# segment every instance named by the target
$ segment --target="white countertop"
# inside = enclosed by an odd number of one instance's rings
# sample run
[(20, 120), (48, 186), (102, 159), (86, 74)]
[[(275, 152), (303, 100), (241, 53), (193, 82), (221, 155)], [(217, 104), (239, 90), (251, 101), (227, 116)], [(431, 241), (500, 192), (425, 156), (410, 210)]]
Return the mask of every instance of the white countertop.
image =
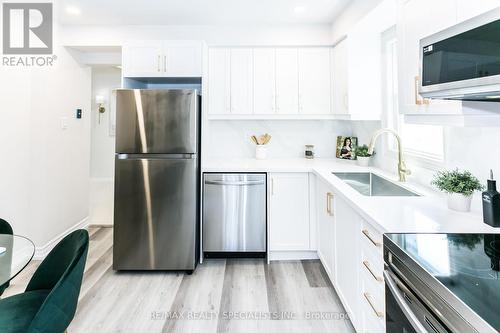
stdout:
[(267, 160), (245, 159), (221, 159), (204, 161), (202, 166), (203, 172), (309, 172), (314, 174), (330, 184), (363, 218), (381, 232), (437, 232), (460, 233), (500, 233), (500, 228), (494, 228), (483, 223), (481, 211), (474, 211), (467, 213), (456, 212), (448, 209), (445, 198), (437, 193), (411, 182), (398, 184), (423, 195), (419, 197), (372, 197), (364, 196), (337, 177), (331, 172), (363, 172), (370, 171), (388, 179), (395, 180), (395, 176), (375, 168), (358, 167), (354, 161), (344, 161), (336, 159), (317, 159), (311, 160), (296, 158), (298, 159), (271, 159)]

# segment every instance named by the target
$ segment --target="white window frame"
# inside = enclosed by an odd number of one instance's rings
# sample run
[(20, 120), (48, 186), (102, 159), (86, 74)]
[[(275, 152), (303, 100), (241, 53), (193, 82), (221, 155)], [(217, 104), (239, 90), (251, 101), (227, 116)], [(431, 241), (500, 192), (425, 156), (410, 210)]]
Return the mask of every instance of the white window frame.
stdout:
[[(398, 91), (397, 75), (398, 71), (397, 46), (397, 39), (396, 26), (393, 26), (382, 33), (381, 39), (382, 83), (383, 108), (382, 119), (382, 126), (386, 128), (393, 128), (396, 132), (401, 133), (401, 123), (404, 122), (404, 115), (400, 114), (398, 108)], [(443, 155), (430, 154), (423, 151), (405, 148), (404, 141), (404, 136), (402, 139), (405, 158), (413, 164), (432, 170), (439, 170), (445, 165), (446, 157), (446, 128), (443, 127)], [(396, 159), (398, 155), (396, 140), (392, 138), (385, 138), (383, 144), (384, 150), (388, 157)], [(388, 55), (387, 48), (388, 43), (394, 43), (393, 55), (396, 59), (392, 61), (393, 64), (392, 73), (389, 73), (388, 63), (387, 59)], [(389, 81), (393, 86), (389, 88)]]

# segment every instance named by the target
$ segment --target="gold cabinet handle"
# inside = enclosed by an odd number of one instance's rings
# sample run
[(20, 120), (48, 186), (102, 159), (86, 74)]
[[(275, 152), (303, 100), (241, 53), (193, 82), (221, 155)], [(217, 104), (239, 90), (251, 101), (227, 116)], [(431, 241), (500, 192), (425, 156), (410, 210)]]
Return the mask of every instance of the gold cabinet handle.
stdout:
[(370, 235), (368, 230), (367, 229), (363, 229), (362, 232), (370, 241), (372, 244), (378, 247), (381, 247), (382, 245), (383, 244), (373, 239)]
[(374, 312), (376, 316), (380, 318), (384, 317), (384, 313), (380, 311), (378, 311), (373, 303), (372, 298), (371, 300), (371, 295), (369, 293), (365, 292), (364, 295), (365, 298)]
[(332, 201), (334, 194), (330, 192), (328, 192), (327, 195), (327, 211), (328, 215), (333, 216), (332, 207)]
[(418, 105), (428, 105), (429, 103), (429, 99), (422, 98), (419, 93), (418, 90), (420, 82), (420, 76), (415, 76), (414, 81), (414, 88), (415, 104)]
[(370, 263), (366, 260), (362, 262), (365, 267), (373, 277), (376, 281), (381, 282), (383, 282), (383, 278), (376, 275), (372, 269), (371, 270)]

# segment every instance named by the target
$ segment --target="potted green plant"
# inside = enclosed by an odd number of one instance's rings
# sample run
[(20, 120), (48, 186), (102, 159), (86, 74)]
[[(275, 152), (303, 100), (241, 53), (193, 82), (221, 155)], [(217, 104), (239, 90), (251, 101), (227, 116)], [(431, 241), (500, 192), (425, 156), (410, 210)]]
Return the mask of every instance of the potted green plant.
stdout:
[(355, 150), (355, 152), (357, 159), (357, 163), (359, 166), (363, 166), (365, 167), (369, 166), (370, 160), (372, 154), (369, 154), (369, 147), (366, 145), (360, 145), (362, 146), (358, 146)]
[(441, 171), (436, 173), (431, 183), (434, 186), (447, 194), (448, 206), (451, 209), (464, 212), (470, 211), (472, 197), (474, 192), (483, 190), (484, 186), (480, 182), (471, 172), (466, 170), (462, 171), (457, 169), (453, 170)]

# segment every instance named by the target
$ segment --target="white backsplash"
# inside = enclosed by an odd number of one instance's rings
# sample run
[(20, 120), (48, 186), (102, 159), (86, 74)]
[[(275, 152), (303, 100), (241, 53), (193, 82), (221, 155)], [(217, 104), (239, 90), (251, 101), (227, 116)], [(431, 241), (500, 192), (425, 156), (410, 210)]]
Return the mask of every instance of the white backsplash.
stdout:
[(243, 121), (227, 120), (210, 120), (208, 124), (207, 138), (209, 143), (206, 147), (205, 156), (209, 158), (250, 158), (255, 157), (255, 144), (251, 141), (250, 136), (268, 133), (272, 136), (268, 149), (268, 158), (288, 158), (303, 157), (306, 143), (315, 145), (316, 157), (329, 158), (335, 157), (336, 136), (341, 135), (352, 135), (350, 122), (344, 121), (320, 120), (247, 120)]

